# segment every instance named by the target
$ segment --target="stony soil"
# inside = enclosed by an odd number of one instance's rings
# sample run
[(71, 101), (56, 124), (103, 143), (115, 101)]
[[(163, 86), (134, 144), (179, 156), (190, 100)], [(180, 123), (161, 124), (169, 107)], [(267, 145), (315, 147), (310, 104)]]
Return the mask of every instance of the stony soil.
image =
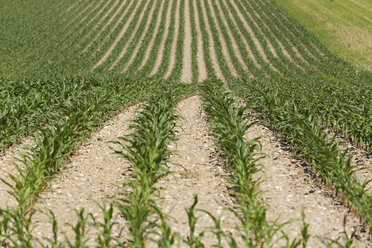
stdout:
[[(104, 127), (99, 131), (95, 133), (81, 146), (76, 155), (71, 157), (71, 161), (61, 175), (51, 182), (51, 187), (41, 195), (35, 206), (39, 210), (33, 217), (33, 232), (35, 236), (42, 240), (42, 237), (51, 237), (51, 226), (49, 218), (46, 214), (48, 209), (52, 209), (59, 224), (61, 239), (65, 236), (70, 238), (74, 236), (71, 227), (67, 225), (77, 223), (77, 216), (74, 211), (83, 208), (89, 213), (100, 220), (102, 216), (98, 204), (102, 204), (109, 199), (117, 196), (120, 192), (120, 186), (124, 179), (125, 173), (130, 166), (129, 162), (113, 154), (113, 148), (119, 149), (121, 148), (109, 142), (128, 133), (128, 127), (135, 114), (135, 109), (139, 106), (132, 106), (122, 112), (106, 123)], [(125, 221), (121, 218), (115, 218), (123, 227)]]

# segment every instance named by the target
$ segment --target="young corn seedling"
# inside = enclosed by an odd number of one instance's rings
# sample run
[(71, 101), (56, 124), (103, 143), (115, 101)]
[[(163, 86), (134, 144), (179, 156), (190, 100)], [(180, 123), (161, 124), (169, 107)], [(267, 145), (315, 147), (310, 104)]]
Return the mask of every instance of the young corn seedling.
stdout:
[[(281, 230), (286, 223), (279, 224), (275, 221), (271, 222), (267, 220), (265, 205), (262, 199), (262, 193), (259, 188), (260, 184), (260, 179), (255, 179), (254, 175), (262, 169), (256, 162), (263, 157), (260, 151), (259, 137), (245, 142), (244, 135), (246, 132), (254, 123), (246, 124), (249, 116), (245, 115), (245, 107), (238, 108), (231, 95), (225, 92), (222, 84), (218, 81), (206, 81), (201, 87), (205, 111), (211, 116), (211, 130), (218, 140), (218, 146), (222, 153), (226, 155), (226, 165), (228, 169), (232, 171), (235, 176), (233, 182), (237, 189), (237, 200), (239, 204), (239, 211), (230, 209), (241, 223), (237, 228), (240, 234), (241, 242), (247, 247), (270, 247), (282, 239), (287, 239), (287, 247), (298, 247), (301, 243), (306, 245), (308, 237), (307, 226), (305, 222), (302, 231), (302, 238), (300, 241), (294, 240), (290, 242), (287, 235)], [(230, 247), (237, 247), (239, 242), (232, 235), (223, 234)], [(216, 233), (218, 240), (221, 233)], [(215, 226), (219, 229), (218, 225)]]
[[(156, 190), (154, 184), (164, 177), (168, 175), (170, 171), (165, 167), (171, 153), (168, 149), (168, 145), (176, 141), (174, 128), (179, 117), (175, 114), (174, 105), (175, 98), (163, 96), (152, 100), (146, 105), (142, 109), (138, 116), (130, 127), (134, 132), (113, 143), (121, 144), (123, 151), (117, 151), (115, 152), (132, 163), (133, 167), (133, 179), (125, 186), (131, 190), (124, 192), (124, 198), (116, 200), (116, 205), (119, 210), (124, 216), (128, 222), (131, 238), (130, 242), (133, 247), (145, 247), (145, 241), (154, 225), (151, 221), (158, 211), (154, 206), (153, 197)], [(168, 241), (172, 239), (168, 234)], [(163, 223), (162, 227), (166, 228)]]

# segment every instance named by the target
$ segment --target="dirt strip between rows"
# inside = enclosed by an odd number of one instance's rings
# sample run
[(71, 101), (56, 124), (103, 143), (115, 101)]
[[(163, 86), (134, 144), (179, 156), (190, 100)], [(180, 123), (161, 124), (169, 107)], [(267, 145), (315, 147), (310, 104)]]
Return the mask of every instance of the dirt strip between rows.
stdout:
[[(70, 27), (72, 25), (76, 25), (74, 24), (75, 22), (76, 21), (77, 21), (81, 15), (86, 14), (85, 12), (92, 6), (94, 2), (92, 0), (86, 7), (71, 20), (67, 23), (66, 27)], [(70, 29), (69, 28), (68, 33), (72, 30)], [(81, 22), (80, 20), (79, 25)]]
[[(85, 29), (94, 21), (98, 18), (107, 7), (110, 3), (110, 1), (105, 1), (104, 5), (103, 5), (95, 15), (94, 17), (89, 20), (83, 28), (81, 28), (79, 32), (76, 32), (76, 36), (77, 35), (81, 37), (81, 33), (82, 35), (84, 29)], [(118, 3), (118, 0), (116, 0), (112, 7), (108, 10), (110, 12), (114, 6)], [(88, 34), (89, 35), (93, 30), (94, 29), (91, 29)], [(106, 12), (103, 16), (103, 17), (107, 15), (108, 13)], [(102, 21), (102, 18), (98, 20)]]
[(180, 13), (181, 9), (180, 10), (181, 2), (183, 0), (179, 0), (177, 3), (177, 6), (175, 16), (175, 20), (171, 20), (175, 22), (174, 38), (171, 47), (165, 49), (171, 49), (170, 60), (170, 62), (167, 71), (165, 75), (165, 78), (168, 78), (172, 72), (175, 67), (176, 59), (176, 53), (177, 45), (179, 37), (180, 17)]
[(173, 1), (177, 1), (175, 0), (170, 0), (171, 2), (169, 3), (170, 9), (169, 14), (168, 12), (167, 17), (165, 25), (165, 30), (163, 34), (162, 40), (160, 44), (160, 48), (159, 49), (157, 58), (154, 66), (151, 71), (150, 76), (152, 76), (158, 72), (160, 65), (161, 67), (162, 62), (164, 59), (164, 50), (168, 48), (165, 48), (165, 44), (169, 33), (169, 29), (171, 22), (174, 22), (174, 20), (171, 20), (171, 10), (172, 10), (171, 6), (173, 5)]
[(251, 38), (255, 45), (255, 46), (260, 54), (264, 61), (272, 67), (272, 69), (276, 71), (277, 72), (279, 72), (277, 68), (273, 66), (273, 65), (269, 60), (266, 55), (261, 43), (260, 42), (256, 36), (252, 29), (244, 17), (242, 13), (243, 10), (239, 9), (235, 1), (236, 0), (232, 0), (230, 1), (240, 20), (244, 25), (245, 30), (251, 35)]
[[(128, 46), (130, 46), (132, 42), (135, 42), (136, 42), (138, 47), (141, 43), (141, 36), (138, 41), (136, 40), (134, 41), (135, 36), (136, 37), (138, 30), (140, 26), (144, 20), (146, 11), (149, 6), (150, 1), (148, 2), (147, 2), (140, 15), (137, 23), (131, 34), (128, 34), (126, 29), (125, 32), (123, 28), (123, 30), (119, 35), (116, 40), (117, 42), (113, 48), (109, 55), (111, 55), (111, 53), (115, 48), (116, 46), (124, 36), (126, 36), (131, 35), (122, 49), (118, 56), (110, 67), (110, 70), (114, 68), (127, 53)], [(149, 15), (149, 16), (146, 23), (144, 24), (146, 28), (148, 27), (152, 19), (156, 7), (156, 3), (153, 3), (150, 10)], [(129, 25), (131, 21), (127, 20), (126, 26), (128, 24)], [(131, 16), (135, 18), (135, 15)], [(135, 12), (131, 13), (134, 14)]]
[[(121, 71), (121, 73), (124, 73), (133, 62), (135, 59), (140, 49), (142, 49), (143, 43), (145, 39), (152, 31), (149, 30), (150, 27), (152, 22), (156, 22), (154, 29), (155, 30), (153, 34), (152, 35), (152, 39), (154, 39), (156, 34), (156, 31), (159, 30), (159, 27), (162, 16), (163, 10), (166, 1), (162, 1), (161, 5), (158, 11), (158, 15), (155, 21), (154, 19), (155, 9), (151, 12), (149, 17), (146, 23), (146, 26), (141, 36), (137, 42), (137, 44), (132, 53), (128, 62), (125, 66)], [(115, 66), (113, 65), (112, 65), (111, 69)], [(141, 61), (145, 62), (145, 59)]]
[[(146, 49), (145, 55), (143, 60), (142, 61), (140, 67), (139, 65), (139, 70), (140, 70), (149, 62), (148, 60), (152, 51), (153, 51), (154, 47), (154, 43), (157, 36), (159, 36), (159, 32), (160, 28), (159, 28), (161, 21), (163, 17), (162, 15), (159, 15), (158, 20), (157, 27), (155, 28), (156, 32), (154, 34), (149, 44), (149, 45)], [(165, 15), (165, 19), (164, 32), (169, 28), (169, 25), (170, 21), (169, 21), (171, 13), (172, 6), (172, 2), (171, 0), (168, 4), (168, 8)], [(167, 38), (165, 37), (167, 36), (163, 36), (163, 39)]]
[[(174, 173), (165, 178), (155, 186), (160, 189), (160, 198), (155, 201), (161, 208), (164, 213), (170, 213), (169, 223), (174, 231), (179, 232), (184, 239), (189, 232), (187, 215), (185, 211), (185, 207), (191, 207), (194, 193), (198, 195), (199, 201), (197, 208), (207, 210), (217, 217), (222, 215), (222, 226), (225, 231), (232, 233), (237, 233), (234, 229), (237, 223), (232, 213), (224, 210), (224, 207), (229, 207), (233, 206), (233, 202), (227, 191), (226, 175), (223, 170), (215, 152), (214, 141), (208, 134), (208, 124), (206, 121), (206, 116), (202, 110), (202, 105), (198, 96), (193, 96), (180, 102), (177, 107), (178, 113), (183, 118), (181, 124), (178, 128), (178, 141), (176, 147), (172, 147), (172, 150), (177, 151), (177, 155), (172, 155), (170, 168)], [(199, 218), (197, 226), (197, 233), (206, 227), (213, 226), (213, 223), (207, 215), (200, 212), (196, 214)], [(211, 247), (217, 241), (213, 235), (205, 235), (204, 241), (207, 247)]]
[(218, 34), (218, 35), (222, 50), (222, 54), (223, 54), (230, 72), (231, 72), (234, 77), (239, 77), (238, 73), (236, 69), (232, 60), (231, 55), (227, 46), (226, 41), (223, 34), (222, 35), (221, 27), (220, 27), (213, 7), (211, 1), (206, 1), (205, 4), (205, 8), (207, 5), (210, 10), (212, 21), (213, 22)]
[[(219, 7), (221, 7), (227, 9), (229, 17), (231, 20), (234, 26), (241, 38), (241, 39), (243, 42), (248, 54), (249, 54), (249, 57), (260, 70), (262, 67), (257, 61), (256, 57), (253, 54), (252, 49), (249, 45), (243, 34), (239, 28), (239, 27), (231, 11), (225, 1), (222, 1), (221, 5), (222, 3), (223, 5)], [(220, 1), (217, 2), (220, 4)], [(227, 18), (226, 16), (225, 19)], [(222, 11), (221, 13), (223, 13)]]
[[(110, 14), (111, 17), (110, 18), (104, 25), (100, 30), (95, 36), (83, 50), (83, 53), (85, 53), (93, 44), (98, 38), (106, 29), (113, 21), (115, 17), (119, 14), (126, 2), (124, 0), (116, 10), (112, 15), (111, 12), (112, 10), (109, 11), (105, 14), (104, 19)], [(123, 13), (120, 17), (118, 21), (116, 22), (114, 26), (105, 38), (101, 43), (100, 47), (104, 44), (114, 31), (116, 28), (120, 23), (122, 19), (126, 16), (127, 12), (135, 2), (133, 1)], [(97, 51), (96, 50), (93, 54), (93, 56), (94, 56)]]
[(181, 82), (190, 83), (192, 80), (192, 74), (193, 76), (192, 69), (192, 35), (191, 28), (190, 9), (189, 5), (186, 1), (184, 11), (185, 11), (184, 16), (185, 14), (185, 37), (184, 42), (183, 57), (183, 61), (181, 78)]
[(192, 28), (196, 28), (197, 38), (197, 61), (199, 73), (199, 76), (198, 81), (200, 82), (205, 80), (206, 78), (207, 80), (207, 72), (206, 65), (204, 59), (203, 42), (199, 19), (198, 15), (198, 11), (196, 3), (197, 0), (192, 0), (193, 8), (194, 9), (195, 25), (197, 26)]
[[(91, 21), (95, 18), (94, 17), (87, 21), (87, 22), (85, 25), (84, 23), (87, 19), (89, 17), (96, 11), (98, 7), (104, 9), (105, 6), (101, 6), (101, 4), (108, 5), (104, 3), (109, 1), (100, 1), (100, 2), (95, 4), (95, 5), (79, 22), (76, 28), (69, 28), (69, 29), (65, 37), (67, 37), (71, 35), (72, 33), (76, 36), (74, 37), (78, 36), (76, 35), (82, 32), (81, 30), (82, 30), (89, 25), (90, 21)], [(76, 29), (78, 30), (75, 30)]]
[[(261, 185), (261, 190), (265, 191), (263, 196), (268, 207), (268, 218), (272, 220), (278, 219), (282, 223), (296, 218), (301, 219), (301, 211), (303, 207), (306, 217), (306, 222), (310, 224), (309, 231), (311, 237), (307, 247), (312, 248), (325, 247), (316, 236), (325, 237), (335, 239), (343, 236), (344, 226), (343, 228), (344, 215), (347, 219), (346, 229), (349, 236), (353, 232), (354, 228), (357, 230), (352, 247), (372, 247), (366, 230), (360, 225), (358, 217), (351, 213), (338, 201), (330, 190), (327, 190), (310, 168), (310, 167), (300, 160), (294, 158), (293, 153), (287, 144), (279, 138), (267, 127), (260, 125), (256, 125), (248, 130), (245, 137), (247, 140), (261, 136), (262, 152), (267, 156), (258, 162), (263, 166), (263, 181)], [(303, 223), (299, 220), (284, 227), (284, 229), (291, 238), (298, 237)]]
[(83, 0), (79, 0), (77, 1), (69, 7), (66, 11), (67, 12), (68, 12), (81, 2)]
[(237, 43), (235, 36), (232, 33), (229, 27), (225, 16), (219, 1), (215, 1), (216, 7), (217, 5), (218, 13), (220, 14), (223, 24), (224, 25), (226, 29), (230, 40), (231, 40), (233, 49), (234, 49), (235, 54), (239, 62), (245, 71), (249, 71), (249, 69), (247, 65), (245, 63), (238, 46)]
[(223, 74), (220, 67), (218, 59), (216, 54), (213, 36), (211, 30), (209, 23), (208, 18), (205, 7), (204, 2), (205, 1), (200, 1), (202, 8), (203, 9), (198, 9), (202, 14), (204, 20), (206, 31), (207, 29), (207, 34), (209, 38), (209, 51), (211, 60), (215, 73), (217, 77), (218, 78), (223, 81), (226, 81), (226, 79)]
[[(100, 60), (92, 67), (92, 71), (102, 64), (106, 61), (122, 38), (126, 33), (129, 26), (135, 16), (135, 14), (140, 5), (141, 1), (138, 1), (138, 2), (134, 9), (132, 13), (130, 13), (129, 12), (130, 16), (125, 24), (109, 48)], [(147, 2), (145, 6), (141, 11), (140, 18), (136, 26), (135, 30), (136, 30), (143, 17), (144, 13), (150, 2)], [(124, 50), (125, 52), (125, 49), (129, 43), (130, 42), (128, 42), (122, 51)], [(133, 32), (132, 36), (136, 33), (134, 32)], [(108, 38), (112, 35), (108, 36), (106, 37)]]
[[(337, 134), (333, 131), (329, 129), (325, 131), (331, 140), (336, 134), (335, 141), (339, 143), (339, 147), (344, 153), (347, 149), (347, 156), (352, 156), (351, 161), (352, 165), (356, 166), (356, 175), (360, 182), (364, 182), (372, 179), (372, 152), (359, 148), (347, 140), (345, 136), (341, 134)], [(372, 189), (372, 181), (367, 185), (367, 189), (371, 191)]]
[[(60, 239), (65, 236), (69, 238), (73, 237), (73, 232), (69, 224), (75, 225), (77, 221), (77, 216), (73, 210), (78, 209), (85, 208), (86, 213), (91, 213), (100, 220), (102, 221), (102, 214), (97, 204), (101, 204), (109, 198), (117, 196), (120, 191), (120, 186), (123, 181), (125, 171), (130, 167), (130, 163), (126, 160), (119, 157), (113, 153), (113, 148), (121, 150), (120, 147), (109, 142), (115, 140), (128, 133), (128, 127), (130, 123), (134, 118), (137, 104), (126, 109), (109, 121), (107, 121), (101, 130), (93, 134), (89, 140), (85, 142), (75, 155), (71, 157), (71, 160), (63, 174), (51, 182), (51, 188), (42, 194), (34, 208), (41, 210), (36, 212), (33, 217), (33, 233), (37, 238), (42, 239), (42, 237), (52, 237), (52, 229), (50, 220), (46, 214), (47, 210), (52, 209), (59, 224)], [(124, 221), (121, 217), (114, 220), (119, 222), (120, 226), (124, 226)]]

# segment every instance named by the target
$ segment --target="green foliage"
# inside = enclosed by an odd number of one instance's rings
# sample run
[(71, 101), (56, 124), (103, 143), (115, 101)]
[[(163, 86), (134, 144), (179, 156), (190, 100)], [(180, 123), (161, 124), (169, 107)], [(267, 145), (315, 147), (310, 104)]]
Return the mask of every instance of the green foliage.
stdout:
[[(244, 135), (246, 132), (256, 122), (247, 123), (249, 115), (245, 115), (246, 107), (236, 107), (236, 103), (230, 94), (225, 92), (222, 83), (218, 81), (205, 81), (201, 87), (202, 91), (202, 96), (205, 110), (211, 116), (212, 130), (213, 133), (219, 141), (218, 146), (221, 151), (226, 157), (226, 167), (234, 173), (233, 182), (237, 189), (237, 200), (239, 204), (239, 211), (233, 209), (229, 210), (234, 213), (240, 224), (237, 228), (240, 234), (240, 237), (245, 247), (270, 247), (280, 240), (287, 239), (287, 247), (299, 247), (301, 243), (306, 245), (308, 237), (308, 225), (304, 223), (302, 231), (302, 239), (290, 241), (287, 235), (281, 229), (287, 223), (281, 224), (275, 221), (269, 222), (266, 218), (266, 211), (264, 202), (262, 200), (262, 193), (259, 189), (260, 179), (255, 179), (253, 175), (261, 170), (260, 166), (256, 163), (263, 157), (260, 153), (259, 137), (245, 142)], [(237, 247), (238, 241), (230, 235), (222, 233), (230, 247)], [(217, 232), (215, 232), (218, 240), (221, 240), (221, 230), (219, 221), (215, 218), (212, 218), (216, 226)], [(279, 240), (274, 238), (279, 236)], [(278, 232), (282, 232), (281, 236)]]
[(129, 128), (134, 131), (126, 136), (120, 138), (121, 142), (114, 142), (122, 145), (123, 151), (116, 151), (116, 153), (128, 160), (133, 166), (132, 180), (125, 185), (126, 190), (125, 197), (118, 200), (116, 204), (118, 208), (128, 222), (131, 237), (130, 241), (134, 247), (144, 247), (146, 238), (151, 230), (152, 223), (149, 219), (156, 213), (153, 198), (156, 191), (154, 184), (164, 177), (168, 175), (170, 171), (165, 167), (171, 153), (168, 149), (168, 145), (176, 141), (176, 137), (174, 128), (179, 117), (175, 113), (173, 107), (175, 98), (164, 96), (150, 101), (150, 103), (142, 107), (142, 111)]
[[(322, 178), (327, 185), (334, 187), (337, 193), (342, 193), (347, 202), (351, 204), (356, 212), (371, 226), (372, 220), (372, 209), (370, 205), (372, 194), (366, 190), (366, 186), (369, 181), (364, 182), (360, 182), (355, 174), (356, 168), (351, 163), (351, 158), (346, 155), (347, 151), (343, 152), (339, 149), (339, 144), (335, 142), (335, 138), (329, 139), (322, 126), (322, 120), (321, 114), (327, 113), (326, 111), (322, 112), (322, 103), (316, 99), (312, 102), (310, 97), (305, 96), (310, 93), (299, 89), (306, 86), (295, 82), (287, 82), (288, 86), (293, 86), (295, 90), (291, 92), (290, 87), (285, 87), (281, 82), (261, 81), (236, 81), (230, 84), (246, 100), (249, 105), (263, 116), (276, 129), (282, 134), (298, 153), (300, 157), (307, 160), (309, 164), (313, 167)], [(332, 111), (337, 111), (338, 99), (332, 98), (332, 94), (323, 94), (320, 87), (319, 96), (323, 98), (326, 106), (332, 101), (334, 103), (328, 108)], [(332, 90), (334, 88), (337, 96), (337, 89), (332, 84)], [(349, 100), (350, 103), (358, 97)], [(298, 100), (302, 98), (309, 102)], [(347, 120), (347, 114), (343, 120)], [(326, 100), (327, 95), (330, 99)], [(368, 115), (364, 118), (370, 118)], [(313, 87), (310, 83), (309, 87)], [(293, 95), (285, 95), (288, 93)]]

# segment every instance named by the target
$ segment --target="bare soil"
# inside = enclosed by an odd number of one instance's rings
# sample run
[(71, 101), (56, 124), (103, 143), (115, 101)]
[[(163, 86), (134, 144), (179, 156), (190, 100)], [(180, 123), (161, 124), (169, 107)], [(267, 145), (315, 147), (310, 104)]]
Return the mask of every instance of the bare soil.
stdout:
[(255, 64), (258, 68), (262, 68), (263, 67), (259, 64), (258, 63), (255, 57), (252, 52), (251, 48), (248, 43), (246, 39), (244, 37), (238, 26), (238, 25), (232, 14), (230, 9), (228, 7), (224, 1), (221, 3), (223, 4), (222, 7), (227, 9), (228, 10), (228, 14), (234, 25), (234, 26), (238, 32), (238, 33), (242, 39), (242, 40), (249, 55), (250, 59), (252, 59)]
[[(130, 16), (127, 21), (110, 47), (99, 61), (93, 66), (91, 70), (93, 71), (95, 69), (107, 60), (107, 59), (125, 34), (126, 34), (128, 27), (132, 21), (138, 8), (139, 8), (141, 1), (138, 1), (138, 2), (135, 8), (131, 14), (130, 12)], [(136, 27), (138, 28), (138, 26), (142, 19), (144, 14), (144, 12), (149, 3), (148, 1), (145, 6), (141, 11), (141, 16), (138, 22)], [(125, 51), (126, 48), (129, 43), (130, 42), (128, 42), (122, 51)], [(134, 36), (135, 32), (133, 32), (132, 36)], [(124, 52), (120, 53), (119, 58), (121, 55)], [(116, 60), (114, 63), (115, 64)]]
[(252, 29), (245, 19), (241, 11), (244, 11), (239, 9), (235, 2), (235, 0), (231, 1), (232, 5), (237, 13), (238, 16), (241, 21), (244, 25), (244, 27), (248, 32), (251, 36), (251, 38), (264, 61), (268, 64), (277, 72), (279, 72), (277, 68), (273, 66), (271, 62), (268, 59), (260, 42), (256, 36), (255, 35)]
[(201, 30), (200, 26), (200, 22), (198, 17), (198, 13), (199, 11), (196, 4), (196, 0), (191, 0), (193, 1), (193, 5), (196, 29), (197, 37), (197, 61), (199, 73), (199, 77), (198, 80), (199, 82), (204, 81), (207, 77), (207, 72), (204, 58), (203, 43)]
[[(159, 52), (154, 66), (150, 74), (150, 76), (152, 76), (158, 72), (159, 68), (161, 65), (164, 58), (163, 59), (163, 55), (165, 47), (165, 43), (167, 39), (169, 33), (169, 29), (171, 21), (170, 19), (171, 17), (171, 7), (173, 3), (173, 1), (175, 1), (177, 0), (172, 0), (172, 2), (169, 3), (170, 9), (167, 14), (165, 26), (165, 32), (163, 33), (163, 37), (161, 42), (160, 45)], [(173, 23), (173, 20), (172, 21)]]
[[(153, 19), (155, 11), (155, 8), (152, 10), (146, 24), (146, 26), (143, 32), (143, 33), (137, 42), (137, 44), (128, 62), (125, 67), (121, 70), (121, 73), (124, 73), (133, 62), (139, 51), (142, 46), (145, 37), (149, 35), (148, 32), (149, 32), (150, 24), (155, 21), (156, 21), (156, 26), (155, 24), (154, 30), (158, 30), (162, 15), (162, 13), (164, 6), (165, 2), (164, 0), (161, 4), (159, 11), (159, 13), (156, 20)], [(155, 31), (152, 37), (152, 41), (155, 38), (156, 34), (156, 32)], [(111, 68), (115, 67), (114, 66), (113, 64)], [(143, 62), (146, 62), (144, 59)]]
[[(243, 59), (240, 51), (236, 41), (235, 37), (232, 33), (227, 23), (226, 18), (219, 2), (220, 1), (216, 1), (217, 9), (218, 7), (218, 12), (220, 13), (223, 23), (226, 28), (227, 32), (232, 43), (232, 46), (234, 50), (236, 56), (239, 62), (245, 71), (249, 72), (249, 68), (248, 67), (245, 63)], [(251, 76), (253, 76), (252, 74)]]
[[(191, 207), (193, 200), (193, 195), (197, 193), (199, 201), (197, 208), (209, 211), (217, 217), (222, 215), (222, 226), (225, 231), (235, 233), (236, 220), (231, 212), (223, 209), (235, 205), (228, 193), (227, 173), (225, 173), (219, 160), (215, 150), (213, 138), (208, 135), (208, 125), (206, 121), (206, 117), (202, 110), (202, 105), (198, 96), (194, 96), (184, 100), (179, 103), (177, 108), (178, 112), (183, 118), (181, 124), (177, 129), (178, 133), (178, 141), (176, 147), (171, 147), (172, 150), (177, 151), (176, 155), (172, 156), (170, 168), (174, 173), (170, 175), (157, 184), (156, 187), (160, 189), (160, 197), (156, 201), (164, 213), (169, 213), (170, 216), (169, 221), (173, 231), (179, 232), (184, 240), (189, 233), (188, 220), (185, 208)], [(206, 228), (214, 225), (211, 219), (205, 213), (197, 212), (198, 219), (197, 226), (197, 233)], [(203, 240), (208, 248), (217, 242), (215, 236), (207, 234)]]
[(87, 6), (79, 13), (71, 20), (70, 20), (66, 26), (69, 27), (67, 26), (71, 26), (71, 24), (72, 24), (82, 15), (92, 6), (94, 2), (92, 1), (91, 3), (87, 4)]
[(204, 4), (208, 4), (209, 8), (210, 8), (212, 17), (215, 27), (216, 27), (220, 42), (222, 49), (222, 53), (227, 63), (227, 65), (229, 69), (233, 76), (238, 77), (239, 77), (239, 75), (235, 68), (230, 55), (229, 51), (227, 47), (226, 41), (222, 33), (220, 26), (218, 25), (217, 18), (212, 5), (211, 1), (208, 1)]
[(301, 216), (301, 210), (303, 209), (306, 216), (306, 223), (310, 224), (309, 229), (310, 239), (307, 247), (324, 247), (317, 237), (336, 239), (343, 236), (344, 227), (343, 225), (344, 217), (347, 218), (346, 230), (349, 236), (356, 229), (356, 236), (354, 239), (354, 247), (371, 247), (371, 241), (366, 233), (367, 229), (360, 224), (359, 219), (337, 200), (332, 191), (325, 188), (316, 175), (308, 165), (302, 161), (295, 158), (293, 152), (286, 143), (276, 136), (276, 134), (267, 127), (258, 124), (247, 131), (246, 139), (250, 139), (261, 136), (262, 152), (267, 156), (259, 162), (263, 167), (263, 180), (260, 188), (265, 192), (263, 197), (267, 205), (269, 219), (274, 220), (278, 219), (282, 223), (294, 219), (298, 220), (285, 226), (284, 229), (292, 239), (299, 236), (302, 225), (300, 220)]
[[(74, 210), (84, 208), (87, 213), (92, 213), (92, 215), (102, 221), (102, 214), (99, 208), (98, 204), (102, 204), (110, 198), (117, 197), (120, 192), (120, 185), (123, 181), (125, 173), (130, 166), (128, 161), (113, 153), (114, 149), (122, 150), (119, 146), (109, 142), (115, 140), (128, 133), (128, 126), (135, 115), (136, 105), (126, 109), (105, 124), (101, 130), (93, 134), (90, 139), (81, 146), (76, 155), (71, 157), (71, 161), (61, 175), (51, 182), (51, 187), (41, 195), (34, 208), (39, 210), (33, 215), (33, 234), (42, 241), (42, 237), (52, 237), (50, 220), (46, 214), (49, 209), (53, 211), (59, 224), (59, 232), (61, 240), (65, 236), (69, 238), (73, 238), (73, 232), (69, 224), (75, 225), (77, 221), (77, 216)], [(125, 226), (123, 218), (114, 218), (121, 226)]]
[[(95, 25), (95, 27), (91, 29), (82, 37), (81, 37), (79, 42), (83, 41), (84, 40), (88, 37), (89, 37), (92, 32), (95, 31), (98, 26), (102, 23), (102, 21), (106, 19), (106, 18), (117, 5), (120, 2), (117, 0), (115, 0), (115, 2), (103, 15), (98, 21)], [(86, 26), (88, 26), (93, 20), (98, 18), (101, 13), (102, 15), (102, 11), (103, 12), (110, 2), (108, 0), (106, 3), (94, 17), (94, 18), (91, 19)], [(82, 34), (82, 30), (81, 32), (78, 34)]]
[(171, 49), (170, 60), (169, 66), (165, 75), (165, 78), (168, 78), (172, 72), (174, 67), (175, 67), (176, 53), (177, 44), (179, 37), (178, 33), (179, 35), (180, 17), (180, 10), (181, 12), (180, 5), (180, 1), (178, 1), (175, 15), (175, 20), (171, 20), (174, 21), (174, 29), (175, 27), (174, 34), (174, 38), (171, 47), (166, 49)]
[(190, 10), (188, 1), (186, 1), (185, 4), (184, 12), (185, 18), (185, 37), (184, 41), (183, 60), (181, 79), (181, 82), (190, 83), (192, 80), (192, 39), (190, 14)]
[[(127, 55), (127, 50), (128, 46), (132, 43), (135, 37), (140, 26), (141, 25), (143, 25), (142, 22), (144, 18), (146, 10), (148, 7), (149, 2), (147, 2), (141, 13), (137, 23), (133, 31), (130, 35), (130, 37), (125, 45), (119, 54), (119, 55), (115, 60), (112, 65), (111, 64), (110, 70), (114, 68), (125, 55)], [(154, 2), (149, 13), (149, 18), (148, 18), (146, 23), (145, 24), (145, 30), (147, 26), (148, 27), (152, 19), (154, 12), (156, 4)], [(126, 31), (122, 33), (122, 37), (120, 34), (118, 37), (118, 41), (125, 36), (129, 35)], [(142, 40), (143, 35), (139, 40), (140, 41), (134, 41), (137, 42), (137, 46), (135, 47), (139, 47), (139, 43), (140, 45)], [(130, 25), (130, 20), (126, 24)]]
[[(147, 63), (151, 52), (154, 47), (154, 42), (156, 38), (159, 34), (159, 28), (161, 21), (162, 16), (160, 15), (159, 15), (157, 27), (155, 28), (156, 30), (146, 50), (144, 58), (140, 65), (139, 70), (141, 70), (145, 65)], [(168, 7), (165, 18), (165, 23), (164, 30), (167, 30), (169, 26), (169, 22), (171, 11), (172, 4), (171, 3), (168, 3)], [(165, 39), (164, 35), (163, 38), (164, 39)], [(167, 23), (168, 21), (168, 25)]]
[(215, 50), (214, 40), (208, 20), (208, 16), (207, 15), (204, 1), (200, 1), (201, 3), (202, 8), (200, 11), (199, 9), (197, 10), (202, 12), (202, 13), (206, 29), (208, 34), (210, 47), (209, 46), (209, 51), (211, 60), (216, 76), (223, 81), (226, 81), (225, 77), (223, 76)]
[[(108, 25), (109, 26), (111, 24), (114, 19), (122, 9), (125, 3), (125, 1), (122, 2), (122, 3), (111, 16), (111, 17), (108, 21), (101, 29), (96, 35), (84, 49), (83, 52), (86, 52), (89, 48), (98, 38), (101, 34), (101, 33), (105, 31)], [(129, 5), (127, 9), (124, 11), (122, 15), (119, 19), (115, 24), (111, 31), (109, 33), (101, 44), (104, 44), (111, 35), (113, 31), (114, 31), (121, 21), (125, 16), (126, 15), (128, 10), (130, 9), (131, 5)], [(110, 14), (112, 10), (111, 10), (107, 12), (104, 17), (105, 18)], [(132, 4), (134, 3), (133, 1)]]
[[(359, 180), (362, 182), (372, 179), (372, 152), (358, 147), (347, 140), (346, 136), (339, 134), (336, 135), (336, 140), (339, 144), (339, 148), (343, 151), (348, 150), (347, 155), (352, 157), (351, 163), (356, 167), (356, 174)], [(331, 130), (326, 130), (327, 134), (328, 133), (330, 140), (336, 133)], [(367, 187), (370, 190), (372, 190), (372, 182), (370, 182)]]
[(83, 0), (79, 0), (77, 1), (69, 7), (66, 11), (67, 12), (69, 12), (71, 10)]
[[(82, 25), (93, 12), (101, 5), (102, 1), (100, 2), (95, 4), (95, 5), (79, 22), (77, 26), (78, 28), (79, 26), (80, 31), (74, 33), (74, 35), (76, 35), (82, 31), (80, 30), (83, 30), (94, 18), (94, 17), (87, 22), (84, 26), (81, 26), (81, 23)], [(70, 28), (67, 33), (66, 36), (68, 36), (75, 30), (72, 28)], [(107, 3), (105, 5), (101, 7), (102, 9), (102, 11), (107, 4)], [(109, 1), (105, 1), (107, 2)]]

